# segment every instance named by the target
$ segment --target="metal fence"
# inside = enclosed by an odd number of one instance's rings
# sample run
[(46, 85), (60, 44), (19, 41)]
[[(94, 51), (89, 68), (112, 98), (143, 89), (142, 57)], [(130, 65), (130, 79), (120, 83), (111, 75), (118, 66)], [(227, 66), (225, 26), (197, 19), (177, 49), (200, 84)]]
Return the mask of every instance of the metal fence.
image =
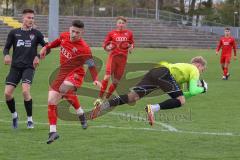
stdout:
[[(88, 8), (84, 8), (77, 6), (66, 6), (60, 5), (59, 12), (60, 16), (84, 16), (105, 17), (115, 17), (120, 15), (128, 17), (137, 18), (149, 18), (159, 20), (163, 20), (171, 22), (175, 22), (179, 24), (179, 25), (198, 26), (223, 26), (225, 25), (209, 21), (205, 21), (204, 18), (200, 19), (198, 23), (196, 22), (196, 18), (187, 16), (188, 15), (182, 15), (167, 11), (162, 10), (158, 10), (156, 15), (156, 10), (154, 9), (142, 8), (131, 8), (111, 7), (97, 6)], [(36, 6), (24, 6), (31, 8), (35, 10), (37, 14), (42, 15), (48, 15), (48, 6), (44, 8), (40, 8)], [(4, 10), (0, 8), (0, 15), (3, 15), (4, 13), (8, 13), (8, 15), (16, 15), (21, 14), (22, 9), (18, 8), (18, 9), (11, 10), (11, 12), (4, 12)]]
[(159, 10), (158, 15), (158, 20), (164, 20), (173, 23), (173, 22), (179, 26), (186, 26), (190, 27), (195, 30), (202, 31), (219, 35), (224, 35), (224, 29), (225, 27), (229, 27), (231, 29), (231, 33), (235, 38), (240, 39), (240, 27), (234, 27), (218, 23), (204, 20), (205, 19), (199, 19), (198, 23), (196, 17), (189, 17), (189, 16), (172, 13), (173, 12), (163, 11)]
[[(182, 15), (167, 11), (162, 10), (158, 10), (156, 15), (156, 10), (154, 9), (140, 8), (131, 8), (109, 7), (103, 7), (99, 6), (87, 8), (82, 8), (78, 6), (72, 6), (68, 7), (61, 5), (60, 4), (59, 12), (60, 16), (82, 16), (105, 17), (115, 17), (120, 15), (128, 17), (137, 18), (143, 18), (154, 19), (158, 21), (163, 21), (166, 23), (172, 24), (173, 25), (191, 27), (196, 30), (208, 32), (220, 35), (224, 34), (223, 30), (226, 25), (209, 21), (207, 21), (203, 18), (201, 16), (197, 22), (197, 17), (191, 17), (186, 15)], [(44, 15), (48, 15), (48, 8), (44, 8), (40, 9), (35, 6), (24, 6), (31, 8), (35, 10), (37, 14)], [(237, 38), (240, 38), (239, 35), (240, 35), (240, 31), (239, 27), (234, 27), (228, 26), (231, 27), (232, 35)], [(11, 13), (9, 12), (5, 12), (10, 15), (15, 14), (13, 15), (17, 15), (21, 13), (21, 9), (14, 9)], [(0, 15), (3, 15), (4, 11), (4, 10), (0, 8)]]
[[(88, 7), (72, 6), (68, 6), (60, 5), (59, 12), (60, 15), (65, 16), (85, 16), (106, 17), (114, 17), (120, 15), (136, 18), (145, 18), (162, 19), (170, 21), (176, 21), (176, 20), (180, 22), (186, 20), (190, 20), (191, 22), (191, 17), (182, 15), (167, 11), (159, 10), (158, 11), (156, 15), (156, 9), (140, 8), (129, 8), (117, 7), (111, 6), (113, 7), (99, 6), (95, 6), (87, 8)], [(49, 14), (48, 9), (49, 6), (47, 5), (43, 7), (39, 7), (36, 3), (35, 5), (29, 6), (25, 5), (24, 8), (19, 8), (12, 9), (12, 8), (8, 10), (5, 9), (0, 7), (0, 15), (10, 15), (10, 16), (14, 15), (21, 14), (22, 10), (25, 8), (30, 8), (36, 11), (36, 14), (44, 15), (48, 15)], [(206, 22), (211, 24), (213, 22)]]
[[(193, 26), (192, 28), (199, 31), (205, 31), (203, 32), (213, 33), (219, 35), (224, 35), (224, 28), (226, 27), (211, 26)], [(231, 35), (236, 38), (239, 39), (240, 39), (240, 28), (238, 27), (229, 27), (231, 31)]]

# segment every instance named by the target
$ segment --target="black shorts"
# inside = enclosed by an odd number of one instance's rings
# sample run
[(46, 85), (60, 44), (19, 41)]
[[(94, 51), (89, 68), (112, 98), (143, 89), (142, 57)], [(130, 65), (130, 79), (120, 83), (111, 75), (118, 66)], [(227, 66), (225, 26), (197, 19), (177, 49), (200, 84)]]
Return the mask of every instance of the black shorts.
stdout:
[(164, 67), (158, 67), (160, 68), (155, 68), (150, 70), (138, 84), (133, 89), (139, 96), (141, 99), (144, 95), (145, 96), (154, 91), (159, 89), (166, 93), (172, 98), (176, 98), (183, 95), (183, 93), (173, 76), (171, 74), (168, 68)]
[(21, 79), (23, 84), (24, 83), (32, 84), (33, 79), (35, 71), (32, 67), (22, 68), (12, 67), (11, 66), (10, 71), (7, 77), (6, 78), (6, 85), (11, 85), (15, 87), (17, 86)]

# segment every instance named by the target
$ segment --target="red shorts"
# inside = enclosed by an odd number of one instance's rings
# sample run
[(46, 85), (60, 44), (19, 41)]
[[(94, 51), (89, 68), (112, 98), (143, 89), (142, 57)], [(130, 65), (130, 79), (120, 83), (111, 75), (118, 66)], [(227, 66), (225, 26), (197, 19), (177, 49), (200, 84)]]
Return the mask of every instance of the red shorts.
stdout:
[(59, 92), (59, 88), (64, 81), (68, 81), (72, 83), (75, 87), (79, 88), (82, 84), (84, 79), (85, 74), (84, 73), (79, 71), (80, 70), (69, 70), (64, 68), (60, 68), (60, 69), (54, 80), (51, 82), (50, 83), (51, 89), (56, 91)]
[(76, 72), (73, 72), (71, 73), (66, 77), (64, 81), (69, 81), (70, 82), (77, 88), (81, 87), (82, 84), (84, 79), (84, 75), (82, 74), (80, 74)]
[(125, 68), (127, 61), (127, 56), (123, 55), (114, 55), (110, 54), (107, 61), (106, 66), (106, 73), (104, 74), (109, 75), (113, 75), (116, 79), (120, 80), (123, 74), (124, 74)]
[(231, 56), (227, 55), (221, 55), (220, 63), (223, 64), (228, 63), (229, 64), (231, 60)]

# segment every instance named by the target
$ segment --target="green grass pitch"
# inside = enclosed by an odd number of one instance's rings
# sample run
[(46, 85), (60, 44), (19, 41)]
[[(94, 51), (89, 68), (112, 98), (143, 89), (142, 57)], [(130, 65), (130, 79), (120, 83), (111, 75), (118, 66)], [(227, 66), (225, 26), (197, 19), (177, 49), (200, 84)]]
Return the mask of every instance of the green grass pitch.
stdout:
[[(214, 50), (176, 49), (135, 49), (134, 53), (129, 56), (128, 63), (147, 62), (156, 62), (164, 60), (171, 62), (189, 62), (192, 57), (199, 55), (204, 56), (208, 62), (208, 68), (202, 77), (209, 83), (209, 89), (207, 93), (188, 99), (185, 106), (181, 108), (167, 111), (161, 111), (156, 125), (151, 128), (145, 120), (144, 108), (147, 103), (156, 103), (168, 98), (165, 95), (151, 98), (142, 99), (134, 106), (129, 106), (125, 105), (115, 109), (111, 112), (93, 121), (89, 121), (89, 128), (86, 130), (82, 130), (79, 122), (58, 120), (58, 131), (60, 135), (60, 139), (50, 145), (46, 144), (49, 129), (47, 123), (47, 103), (48, 81), (49, 76), (58, 64), (59, 59), (57, 50), (50, 54), (40, 65), (36, 72), (34, 82), (31, 91), (34, 103), (33, 117), (35, 122), (35, 128), (31, 130), (26, 129), (26, 117), (20, 85), (15, 92), (15, 97), (20, 120), (19, 128), (16, 130), (11, 129), (11, 116), (4, 101), (4, 82), (10, 66), (4, 66), (1, 60), (0, 69), (0, 92), (1, 90), (0, 99), (1, 106), (0, 113), (0, 159), (3, 160), (69, 160), (82, 159), (101, 160), (118, 159), (124, 160), (128, 159), (147, 160), (232, 160), (239, 159), (240, 155), (240, 132), (239, 121), (240, 123), (239, 107), (240, 65), (238, 61), (232, 61), (230, 70), (231, 76), (229, 81), (222, 81), (219, 63), (219, 56), (216, 56)], [(79, 96), (80, 102), (85, 110), (91, 109), (94, 98), (83, 96)], [(97, 48), (92, 50), (95, 56), (99, 57), (105, 61), (107, 54), (102, 50)], [(100, 73), (100, 78), (103, 77), (104, 69)], [(84, 86), (90, 86), (90, 84), (85, 83)]]

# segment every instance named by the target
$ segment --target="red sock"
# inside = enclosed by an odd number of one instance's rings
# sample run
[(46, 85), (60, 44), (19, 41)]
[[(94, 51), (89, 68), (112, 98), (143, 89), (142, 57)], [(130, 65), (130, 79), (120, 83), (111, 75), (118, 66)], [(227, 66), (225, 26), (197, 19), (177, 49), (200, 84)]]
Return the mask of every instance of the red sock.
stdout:
[(108, 84), (108, 80), (102, 80), (101, 84), (102, 83), (101, 91), (100, 89), (99, 97), (102, 98), (105, 91), (106, 91)]
[(117, 84), (113, 83), (112, 83), (109, 88), (108, 91), (106, 98), (109, 98), (115, 90), (117, 86)]
[(57, 106), (55, 105), (48, 105), (48, 116), (49, 124), (52, 125), (56, 125), (57, 121)]
[(67, 99), (67, 100), (76, 110), (80, 108), (80, 104), (77, 96), (73, 91), (68, 91), (67, 94), (66, 93), (63, 97)]
[(224, 76), (227, 76), (228, 72), (228, 68), (226, 67), (225, 66), (223, 73), (224, 71)]

